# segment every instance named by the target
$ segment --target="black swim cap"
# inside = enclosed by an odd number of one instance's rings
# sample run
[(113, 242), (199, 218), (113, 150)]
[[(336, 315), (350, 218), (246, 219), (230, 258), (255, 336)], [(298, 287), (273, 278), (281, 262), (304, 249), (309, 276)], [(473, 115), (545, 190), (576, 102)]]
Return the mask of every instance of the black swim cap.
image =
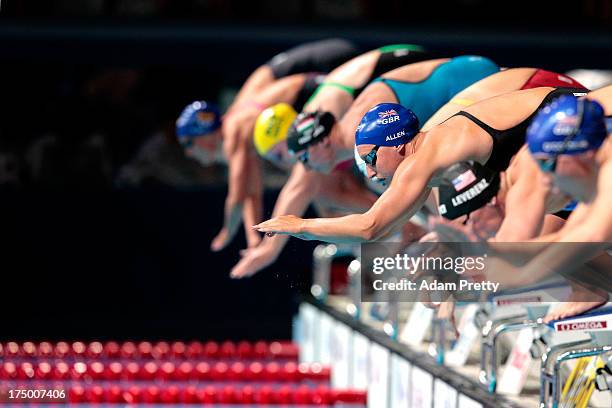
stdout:
[(484, 206), (497, 194), (500, 184), (500, 174), (485, 167), (478, 163), (469, 161), (455, 164), (447, 169), (443, 174), (443, 181), (439, 188), (439, 213), (446, 218), (451, 220), (470, 213)]
[(321, 111), (314, 112), (304, 112), (299, 114), (290, 127), (287, 134), (287, 143), (289, 152), (294, 154), (304, 150), (310, 146), (320, 142), (329, 135), (335, 122), (335, 118), (332, 113)]

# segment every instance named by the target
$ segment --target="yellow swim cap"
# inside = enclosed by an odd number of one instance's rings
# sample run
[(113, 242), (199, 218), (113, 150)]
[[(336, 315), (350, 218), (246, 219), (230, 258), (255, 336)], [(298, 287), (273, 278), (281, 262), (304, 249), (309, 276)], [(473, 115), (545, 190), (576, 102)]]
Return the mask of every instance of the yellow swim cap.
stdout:
[(259, 116), (256, 122), (254, 130), (254, 144), (259, 155), (264, 156), (275, 146), (286, 139), (288, 130), (297, 115), (297, 113), (290, 104), (283, 103), (279, 103), (264, 110)]

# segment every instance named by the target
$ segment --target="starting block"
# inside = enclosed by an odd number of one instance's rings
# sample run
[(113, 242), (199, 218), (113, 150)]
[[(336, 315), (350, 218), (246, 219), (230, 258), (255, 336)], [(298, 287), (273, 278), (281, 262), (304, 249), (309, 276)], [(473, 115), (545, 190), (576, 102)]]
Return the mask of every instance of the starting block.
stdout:
[[(526, 288), (505, 291), (490, 297), (486, 308), (479, 313), (477, 321), (481, 327), (481, 368), (479, 380), (491, 394), (497, 390), (497, 368), (499, 363), (498, 346), (499, 337), (505, 333), (519, 331), (527, 329), (531, 330), (540, 326), (541, 320), (546, 314), (551, 303), (561, 301), (568, 298), (571, 292), (571, 288), (566, 281), (555, 281)], [(520, 345), (522, 350), (527, 344), (527, 333), (521, 337), (525, 343)], [(531, 335), (529, 347), (535, 341), (539, 340), (539, 336)], [(523, 365), (521, 370), (525, 375), (528, 367)]]
[[(556, 333), (588, 334), (592, 340), (565, 343), (553, 348), (549, 348), (542, 357), (541, 368), (540, 401), (540, 408), (552, 407), (558, 408), (561, 398), (560, 369), (562, 363), (579, 358), (599, 356), (612, 351), (612, 305), (608, 304), (602, 307), (581, 315), (550, 322), (548, 326)], [(593, 379), (599, 385), (603, 386), (601, 379), (606, 377), (605, 366), (596, 369), (597, 377)]]

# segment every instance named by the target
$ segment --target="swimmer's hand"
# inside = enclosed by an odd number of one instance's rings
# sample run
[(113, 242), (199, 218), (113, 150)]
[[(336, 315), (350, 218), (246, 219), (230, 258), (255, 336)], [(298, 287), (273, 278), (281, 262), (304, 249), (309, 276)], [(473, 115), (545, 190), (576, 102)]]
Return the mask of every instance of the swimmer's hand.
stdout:
[(230, 277), (234, 279), (249, 277), (273, 263), (277, 257), (275, 251), (269, 249), (264, 245), (260, 245), (260, 246), (243, 250), (240, 253), (242, 257), (240, 261), (233, 267), (230, 273)]
[(253, 226), (254, 229), (260, 232), (264, 232), (266, 235), (271, 237), (277, 234), (288, 235), (294, 236), (306, 240), (311, 239), (310, 235), (304, 233), (304, 228), (305, 220), (301, 218), (291, 215), (282, 215)]

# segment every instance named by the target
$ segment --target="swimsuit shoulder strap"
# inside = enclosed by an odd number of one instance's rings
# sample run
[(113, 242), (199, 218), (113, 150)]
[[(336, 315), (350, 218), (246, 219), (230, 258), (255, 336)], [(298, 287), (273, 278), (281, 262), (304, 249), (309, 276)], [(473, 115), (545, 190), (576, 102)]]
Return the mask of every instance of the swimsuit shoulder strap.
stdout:
[(348, 93), (349, 95), (354, 96), (355, 89), (349, 86), (336, 82), (323, 82), (319, 87), (319, 89), (326, 87), (334, 87), (342, 90)]
[(450, 118), (457, 116), (463, 116), (469, 119), (488, 133), (495, 139), (495, 135), (500, 132), (499, 131), (493, 128), (479, 119), (477, 118), (473, 115), (463, 110), (458, 112)]
[(328, 87), (334, 87), (346, 92), (352, 97), (354, 97), (356, 90), (349, 86), (336, 82), (330, 82), (324, 81), (319, 85), (315, 91), (304, 105), (308, 105), (318, 94), (323, 88)]

